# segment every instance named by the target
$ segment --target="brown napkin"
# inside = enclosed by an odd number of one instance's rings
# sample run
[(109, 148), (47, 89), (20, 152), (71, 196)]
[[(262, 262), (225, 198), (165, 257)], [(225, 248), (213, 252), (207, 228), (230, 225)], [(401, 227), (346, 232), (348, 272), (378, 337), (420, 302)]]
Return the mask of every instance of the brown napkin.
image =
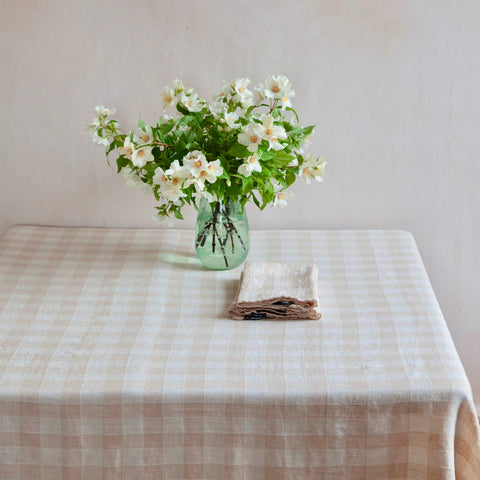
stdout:
[(300, 320), (304, 319), (313, 320), (319, 319), (322, 315), (315, 309), (318, 305), (318, 297), (317, 286), (318, 268), (314, 265), (291, 264), (260, 262), (254, 263), (246, 262), (240, 281), (236, 297), (229, 310), (231, 317), (236, 320)]

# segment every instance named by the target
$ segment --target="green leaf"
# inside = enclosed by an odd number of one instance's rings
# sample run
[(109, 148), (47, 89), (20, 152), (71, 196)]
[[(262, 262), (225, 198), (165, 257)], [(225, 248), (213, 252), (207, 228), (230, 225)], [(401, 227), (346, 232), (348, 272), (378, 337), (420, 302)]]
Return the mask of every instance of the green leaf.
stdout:
[(176, 218), (180, 220), (183, 220), (184, 219), (183, 215), (182, 215), (180, 210), (176, 208), (176, 209), (173, 210), (173, 212)]
[(153, 177), (155, 171), (157, 167), (157, 164), (153, 162), (147, 162), (145, 166), (143, 168), (146, 172), (146, 177), (150, 178)]
[(270, 178), (272, 175), (272, 173), (270, 169), (264, 166), (262, 166), (262, 170), (261, 175), (263, 178)]
[(251, 197), (256, 206), (260, 209), (262, 209), (261, 206), (260, 202), (259, 201), (253, 192), (251, 192)]
[(176, 106), (177, 111), (181, 113), (183, 115), (188, 115), (191, 113), (188, 110), (179, 103), (177, 103)]
[(192, 115), (186, 115), (178, 119), (177, 124), (177, 126), (188, 126), (195, 121), (195, 117)]
[(301, 127), (296, 127), (292, 129), (288, 132), (289, 134), (289, 136), (303, 135), (303, 133), (304, 129)]
[(180, 153), (186, 150), (187, 149), (185, 141), (185, 137), (182, 135), (177, 141), (174, 146), (174, 150), (178, 153)]
[(166, 123), (164, 123), (158, 126), (158, 130), (161, 135), (165, 135), (169, 133), (172, 129), (174, 125), (174, 121), (169, 121)]
[(286, 166), (292, 161), (294, 157), (292, 155), (288, 154), (283, 151), (279, 150), (275, 154), (272, 160), (273, 164), (278, 167), (282, 167)]
[(245, 116), (248, 117), (250, 115), (254, 108), (256, 108), (256, 105), (253, 105), (249, 107), (246, 112)]
[(247, 177), (242, 176), (242, 195), (246, 195), (255, 187), (253, 178), (251, 177), (253, 176)]
[(313, 125), (311, 126), (305, 127), (303, 130), (304, 135), (306, 136), (310, 135), (313, 131), (315, 126)]
[[(259, 155), (259, 160), (266, 161), (271, 160), (275, 155), (275, 151), (271, 150), (269, 151), (265, 151), (260, 154)], [(257, 153), (259, 153), (258, 151)]]
[(108, 157), (108, 154), (116, 148), (116, 142), (114, 141), (113, 140), (110, 144), (110, 145), (106, 153)]
[(144, 121), (140, 118), (138, 123), (138, 127), (144, 132), (146, 132), (146, 125)]
[(296, 176), (293, 171), (289, 170), (286, 173), (286, 186), (287, 188), (295, 182), (296, 178)]
[(235, 157), (240, 158), (245, 158), (249, 156), (250, 154), (246, 146), (236, 143), (228, 150), (228, 154)]
[(129, 160), (123, 156), (120, 156), (117, 160), (117, 173), (121, 173), (120, 172), (125, 166), (129, 165)]

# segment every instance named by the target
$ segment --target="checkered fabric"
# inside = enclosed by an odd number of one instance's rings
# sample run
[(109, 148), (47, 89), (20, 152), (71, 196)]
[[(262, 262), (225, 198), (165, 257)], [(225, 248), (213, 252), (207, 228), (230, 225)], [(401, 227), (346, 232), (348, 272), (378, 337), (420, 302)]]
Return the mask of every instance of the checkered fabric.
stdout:
[(201, 267), (194, 254), (192, 231), (178, 230), (57, 228), (21, 226), (11, 228), (0, 240), (0, 480), (189, 479), (298, 479), (434, 479), (478, 480), (480, 476), (479, 428), (467, 379), (411, 235), (401, 231), (252, 231), (250, 260), (317, 264), (321, 321), (233, 321), (226, 315), (236, 290), (242, 267), (228, 271), (210, 271)]

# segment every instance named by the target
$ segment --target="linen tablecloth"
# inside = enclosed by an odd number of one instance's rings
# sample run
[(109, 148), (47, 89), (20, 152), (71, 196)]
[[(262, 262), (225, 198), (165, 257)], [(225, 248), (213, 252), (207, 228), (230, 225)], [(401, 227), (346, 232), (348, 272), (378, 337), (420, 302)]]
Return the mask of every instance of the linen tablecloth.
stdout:
[(11, 228), (0, 240), (0, 478), (9, 480), (102, 479), (476, 479), (480, 478), (479, 431), (468, 382), (411, 234), (401, 231), (252, 231), (250, 260), (314, 263), (318, 266), (321, 321), (233, 321), (226, 316), (243, 267), (228, 271), (206, 271), (195, 258), (192, 231), (58, 228), (20, 226)]

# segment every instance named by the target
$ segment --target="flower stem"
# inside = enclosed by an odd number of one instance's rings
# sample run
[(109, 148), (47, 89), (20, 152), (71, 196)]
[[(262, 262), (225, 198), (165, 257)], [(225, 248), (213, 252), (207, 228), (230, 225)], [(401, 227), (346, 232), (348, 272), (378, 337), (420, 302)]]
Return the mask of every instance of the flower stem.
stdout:
[[(220, 202), (215, 202), (212, 211), (212, 216), (204, 225), (201, 229), (196, 238), (196, 247), (204, 247), (208, 237), (211, 236), (211, 244), (212, 254), (216, 253), (219, 248), (225, 263), (226, 268), (229, 268), (229, 261), (226, 248), (228, 243), (231, 243), (231, 253), (235, 255), (235, 240), (238, 240), (245, 251), (246, 246), (237, 229), (231, 217), (231, 212), (229, 206)], [(223, 230), (219, 230), (219, 226), (223, 226)]]

